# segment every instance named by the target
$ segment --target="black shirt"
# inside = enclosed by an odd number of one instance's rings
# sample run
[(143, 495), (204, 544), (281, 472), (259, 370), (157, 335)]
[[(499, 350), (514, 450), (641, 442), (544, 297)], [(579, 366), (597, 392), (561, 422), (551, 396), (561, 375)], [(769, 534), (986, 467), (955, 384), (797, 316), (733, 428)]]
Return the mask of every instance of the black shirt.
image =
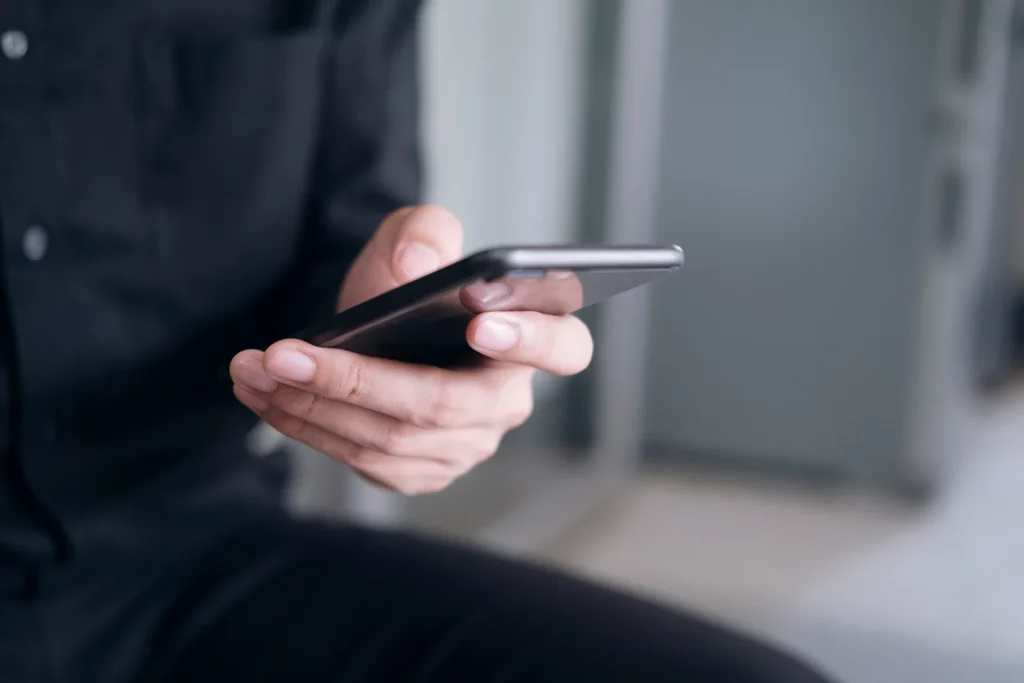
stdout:
[(256, 419), (236, 404), (220, 373), (235, 352), (280, 338), (331, 312), (347, 266), (387, 212), (417, 200), (419, 185), (416, 103), (415, 24), (418, 0), (4, 0), (0, 5), (0, 437), (0, 565), (68, 560), (80, 545), (170, 516), (175, 508), (244, 492), (243, 474), (252, 468), (243, 443)]

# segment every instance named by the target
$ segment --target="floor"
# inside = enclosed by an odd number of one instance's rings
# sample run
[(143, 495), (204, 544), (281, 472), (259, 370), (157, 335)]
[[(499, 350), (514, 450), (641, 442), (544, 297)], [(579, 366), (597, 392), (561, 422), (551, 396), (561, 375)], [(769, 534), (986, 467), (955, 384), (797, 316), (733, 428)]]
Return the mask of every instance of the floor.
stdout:
[(870, 496), (816, 492), (792, 486), (745, 484), (719, 479), (653, 471), (636, 481), (615, 503), (559, 541), (546, 559), (593, 578), (742, 624), (817, 661), (849, 683), (1017, 683), (1024, 681), (1024, 392), (1023, 383), (980, 410), (970, 454), (938, 500), (924, 511)]

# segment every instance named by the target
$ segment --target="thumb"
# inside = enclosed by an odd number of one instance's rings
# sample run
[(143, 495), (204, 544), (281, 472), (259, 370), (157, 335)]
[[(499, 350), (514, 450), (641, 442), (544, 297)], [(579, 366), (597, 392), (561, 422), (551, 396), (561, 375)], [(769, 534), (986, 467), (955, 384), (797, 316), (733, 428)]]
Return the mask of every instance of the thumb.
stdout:
[(395, 215), (393, 220), (385, 220), (373, 239), (374, 249), (379, 251), (380, 258), (386, 261), (391, 275), (398, 285), (423, 276), (461, 258), (463, 245), (463, 230), (460, 222), (452, 213), (441, 207), (428, 205), (408, 209)]
[(346, 308), (366, 300), (456, 261), (462, 256), (463, 233), (461, 224), (455, 216), (443, 208), (429, 205), (402, 209), (391, 214), (382, 223), (350, 270), (341, 294), (340, 307)]

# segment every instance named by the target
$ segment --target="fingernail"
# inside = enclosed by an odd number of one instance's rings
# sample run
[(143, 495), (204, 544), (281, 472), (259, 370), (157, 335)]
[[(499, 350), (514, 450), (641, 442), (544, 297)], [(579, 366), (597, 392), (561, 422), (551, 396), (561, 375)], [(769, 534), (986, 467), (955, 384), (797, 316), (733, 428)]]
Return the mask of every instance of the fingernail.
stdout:
[(475, 299), (483, 304), (494, 304), (508, 297), (511, 293), (511, 289), (508, 285), (498, 282), (483, 282), (474, 284), (467, 288), (468, 293)]
[(236, 368), (236, 382), (261, 392), (268, 393), (273, 392), (277, 387), (277, 382), (265, 372), (261, 363), (254, 358), (247, 357), (240, 360)]
[(439, 264), (439, 255), (432, 249), (420, 243), (413, 242), (401, 248), (399, 255), (399, 267), (407, 278), (412, 279), (418, 278), (436, 270)]
[(267, 369), (271, 375), (281, 380), (302, 383), (306, 383), (312, 380), (316, 370), (316, 365), (312, 358), (301, 352), (291, 349), (281, 349), (270, 354), (266, 361)]
[(513, 347), (519, 340), (519, 330), (514, 326), (506, 322), (497, 320), (486, 320), (478, 326), (474, 340), (474, 345), (482, 349), (492, 351), (504, 351)]
[(235, 396), (243, 405), (256, 412), (262, 412), (268, 409), (269, 405), (266, 401), (258, 397), (247, 389), (239, 385), (235, 385), (234, 390)]

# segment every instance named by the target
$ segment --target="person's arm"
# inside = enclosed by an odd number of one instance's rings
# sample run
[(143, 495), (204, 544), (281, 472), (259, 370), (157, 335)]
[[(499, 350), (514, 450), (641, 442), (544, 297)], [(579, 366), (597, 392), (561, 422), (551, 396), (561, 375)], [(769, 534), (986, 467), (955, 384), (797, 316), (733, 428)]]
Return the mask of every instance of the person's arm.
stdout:
[(342, 16), (333, 17), (333, 33), (325, 63), (319, 148), (313, 175), (304, 242), (288, 297), (281, 334), (288, 335), (335, 312), (340, 289), (348, 268), (385, 217), (397, 209), (420, 202), (421, 176), (418, 105), (417, 24), (421, 0), (366, 0), (342, 5)]

